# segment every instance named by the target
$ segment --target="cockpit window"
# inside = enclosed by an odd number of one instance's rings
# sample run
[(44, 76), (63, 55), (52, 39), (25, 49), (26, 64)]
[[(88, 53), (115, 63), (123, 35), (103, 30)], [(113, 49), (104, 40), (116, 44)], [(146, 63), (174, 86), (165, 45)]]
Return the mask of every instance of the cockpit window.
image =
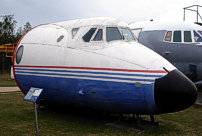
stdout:
[(167, 41), (171, 41), (172, 33), (172, 31), (167, 31), (166, 35), (164, 40)]
[(192, 40), (191, 31), (184, 31), (184, 42), (192, 42)]
[(119, 31), (117, 27), (107, 27), (106, 30), (106, 36), (107, 42), (109, 42), (115, 40), (122, 40), (123, 38)]
[(96, 28), (91, 28), (82, 38), (85, 42), (89, 42), (92, 36), (96, 30)]
[(173, 42), (181, 42), (181, 31), (174, 31), (173, 40)]
[(129, 30), (131, 29), (125, 28), (121, 28), (121, 30), (125, 38), (125, 39), (130, 40), (135, 40), (135, 39), (131, 31)]
[(202, 42), (202, 38), (195, 30), (194, 32), (194, 36), (195, 42)]
[(202, 35), (202, 31), (198, 31), (201, 35)]
[(103, 34), (102, 29), (99, 29), (93, 40), (96, 41), (101, 41), (102, 39), (102, 32)]
[(78, 31), (79, 28), (73, 28), (72, 31), (72, 38), (74, 38), (74, 37)]

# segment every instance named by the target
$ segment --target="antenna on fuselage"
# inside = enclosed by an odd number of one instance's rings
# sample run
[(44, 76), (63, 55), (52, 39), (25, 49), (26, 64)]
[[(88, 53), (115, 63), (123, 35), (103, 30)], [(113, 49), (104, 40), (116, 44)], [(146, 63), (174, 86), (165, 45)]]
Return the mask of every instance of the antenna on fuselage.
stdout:
[[(198, 9), (200, 7), (202, 7), (202, 6), (198, 5), (194, 5), (187, 7), (183, 8), (184, 10), (184, 14), (183, 21), (185, 21), (185, 10), (188, 10), (193, 11), (197, 13), (197, 17), (196, 19), (197, 23), (196, 21), (197, 25), (199, 22), (198, 23), (198, 18), (199, 16), (202, 20), (201, 14), (200, 16)], [(189, 9), (196, 6), (198, 8), (196, 10), (192, 9)]]
[(167, 73), (171, 73), (164, 67), (163, 68)]

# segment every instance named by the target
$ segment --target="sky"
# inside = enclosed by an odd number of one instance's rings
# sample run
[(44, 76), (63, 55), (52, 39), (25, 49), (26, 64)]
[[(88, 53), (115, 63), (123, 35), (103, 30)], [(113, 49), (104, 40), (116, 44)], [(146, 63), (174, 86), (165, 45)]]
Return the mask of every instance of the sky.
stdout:
[[(202, 0), (0, 0), (0, 15), (14, 15), (14, 19), (18, 22), (17, 23), (16, 29), (20, 27), (24, 27), (25, 23), (29, 21), (32, 27), (42, 24), (52, 23), (64, 21), (84, 18), (93, 17), (112, 17), (117, 18), (127, 23), (143, 21), (147, 21), (151, 19), (156, 20), (179, 20), (183, 21), (183, 15), (184, 11), (183, 8), (188, 7), (194, 5), (202, 5)], [(188, 21), (196, 22), (196, 12), (185, 10), (185, 20)], [(198, 12), (202, 15), (202, 7), (200, 7)], [(199, 18), (199, 22), (202, 22), (202, 19)], [(196, 7), (191, 8), (196, 10)]]

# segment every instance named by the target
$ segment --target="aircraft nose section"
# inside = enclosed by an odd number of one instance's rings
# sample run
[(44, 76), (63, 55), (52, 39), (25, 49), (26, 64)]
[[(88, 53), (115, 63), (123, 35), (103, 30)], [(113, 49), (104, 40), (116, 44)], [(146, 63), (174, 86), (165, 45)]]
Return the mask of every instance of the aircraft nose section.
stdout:
[(194, 104), (197, 98), (198, 92), (194, 84), (183, 74), (178, 70), (176, 69), (167, 74), (167, 75), (161, 78), (155, 80), (154, 95), (155, 102), (158, 109), (161, 113), (165, 113), (179, 111), (187, 108)]

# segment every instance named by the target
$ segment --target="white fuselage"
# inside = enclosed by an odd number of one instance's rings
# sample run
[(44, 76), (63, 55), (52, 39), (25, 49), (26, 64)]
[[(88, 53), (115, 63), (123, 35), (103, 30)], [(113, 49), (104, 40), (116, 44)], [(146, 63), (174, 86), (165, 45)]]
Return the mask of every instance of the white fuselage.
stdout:
[(31, 87), (43, 88), (44, 90), (39, 103), (57, 103), (83, 107), (87, 107), (115, 113), (129, 113), (152, 114), (160, 113), (159, 112), (155, 105), (154, 96), (154, 86), (155, 80), (168, 74), (165, 70), (170, 71), (176, 69), (175, 67), (159, 55), (146, 47), (136, 42), (132, 35), (130, 35), (130, 29), (128, 29), (128, 25), (118, 19), (110, 18), (91, 18), (57, 23), (38, 26), (27, 33), (23, 37), (19, 42), (16, 51), (14, 59), (14, 70), (15, 78), (23, 93), (27, 93)]

